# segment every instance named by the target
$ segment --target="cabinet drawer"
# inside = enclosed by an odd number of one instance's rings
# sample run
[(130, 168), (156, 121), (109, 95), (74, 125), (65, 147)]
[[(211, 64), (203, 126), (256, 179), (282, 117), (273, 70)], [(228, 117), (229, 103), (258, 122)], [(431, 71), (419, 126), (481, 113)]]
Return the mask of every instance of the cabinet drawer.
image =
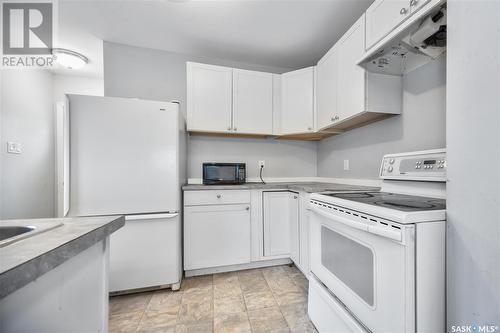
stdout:
[(230, 190), (202, 190), (200, 191), (188, 191), (184, 192), (184, 204), (187, 206), (207, 205), (218, 204), (246, 204), (250, 203), (250, 191)]

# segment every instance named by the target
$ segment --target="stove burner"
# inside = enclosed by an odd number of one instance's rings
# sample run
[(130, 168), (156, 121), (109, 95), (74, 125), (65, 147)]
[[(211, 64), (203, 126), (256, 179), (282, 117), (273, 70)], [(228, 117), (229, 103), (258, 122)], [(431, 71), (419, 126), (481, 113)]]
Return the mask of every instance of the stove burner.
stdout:
[(408, 212), (446, 209), (446, 204), (445, 200), (432, 198), (406, 195), (386, 192), (359, 192), (355, 193), (323, 193), (323, 195), (362, 203), (372, 205)]
[(428, 209), (432, 209), (436, 207), (437, 206), (433, 204), (428, 202), (419, 202), (397, 201), (377, 201), (373, 203), (375, 204), (384, 207), (399, 209), (420, 209), (424, 210)]
[(339, 197), (345, 199), (350, 199), (367, 198), (371, 198), (375, 197), (371, 194), (366, 192), (362, 193), (344, 193), (336, 195), (334, 196)]

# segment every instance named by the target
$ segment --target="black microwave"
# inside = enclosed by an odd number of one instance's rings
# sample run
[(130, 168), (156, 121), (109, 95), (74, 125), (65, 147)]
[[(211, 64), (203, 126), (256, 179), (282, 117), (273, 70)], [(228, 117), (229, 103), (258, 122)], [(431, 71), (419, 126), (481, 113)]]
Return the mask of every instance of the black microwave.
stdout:
[(203, 163), (203, 184), (209, 185), (222, 184), (241, 184), (245, 183), (246, 179), (246, 163)]

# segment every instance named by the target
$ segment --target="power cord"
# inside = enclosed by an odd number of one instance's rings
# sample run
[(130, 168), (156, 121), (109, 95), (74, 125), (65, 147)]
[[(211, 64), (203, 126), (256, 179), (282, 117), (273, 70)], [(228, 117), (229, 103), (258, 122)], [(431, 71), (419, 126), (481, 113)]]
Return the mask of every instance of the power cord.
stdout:
[(262, 177), (262, 173), (264, 166), (265, 165), (261, 165), (260, 168), (260, 177), (262, 184), (266, 184)]

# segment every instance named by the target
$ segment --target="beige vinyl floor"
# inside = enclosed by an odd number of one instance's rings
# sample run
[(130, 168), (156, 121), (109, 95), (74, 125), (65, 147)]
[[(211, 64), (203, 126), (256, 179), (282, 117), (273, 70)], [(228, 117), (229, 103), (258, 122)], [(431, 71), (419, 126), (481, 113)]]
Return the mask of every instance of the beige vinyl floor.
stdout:
[(287, 265), (194, 277), (184, 279), (180, 291), (163, 290), (122, 296), (115, 296), (110, 298), (109, 332), (115, 332), (225, 332), (276, 332), (317, 332), (307, 316), (307, 295), (308, 281), (296, 267)]

